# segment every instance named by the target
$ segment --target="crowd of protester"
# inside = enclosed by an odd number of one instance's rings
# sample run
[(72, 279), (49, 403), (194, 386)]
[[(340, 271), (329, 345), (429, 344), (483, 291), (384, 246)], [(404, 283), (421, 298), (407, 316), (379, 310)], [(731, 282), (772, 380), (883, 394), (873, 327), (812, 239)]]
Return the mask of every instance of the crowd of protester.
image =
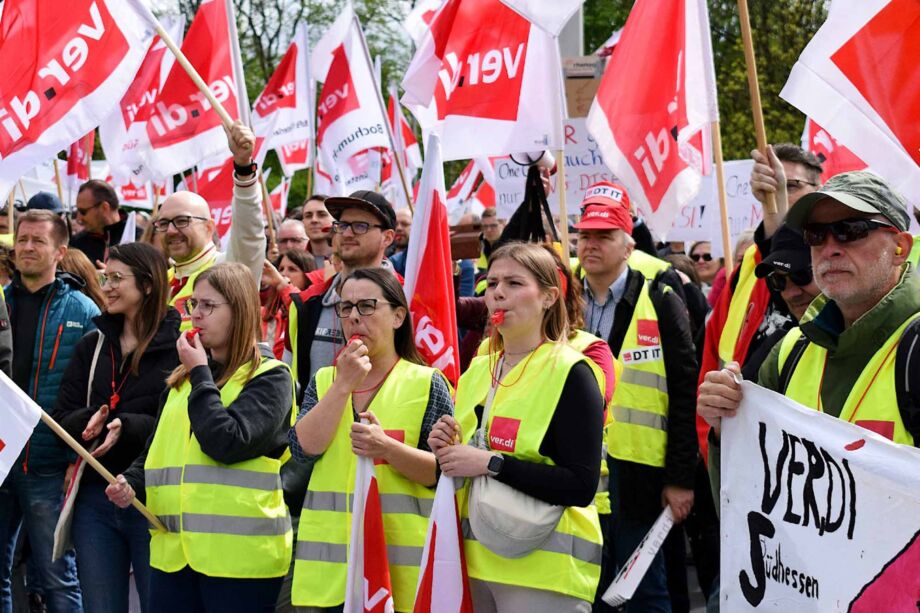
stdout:
[[(790, 144), (755, 153), (751, 189), (760, 202), (774, 193), (780, 209), (738, 240), (730, 273), (709, 242), (654, 244), (621, 185), (593, 185), (580, 207), (575, 250), (508, 240), (494, 208), (481, 214), (481, 257), (455, 263), (455, 291), (463, 374), (456, 388), (419, 356), (403, 280), (413, 219), (410, 209), (395, 210), (382, 194), (362, 191), (343, 198), (312, 195), (277, 225), (275, 246), (266, 239), (249, 130), (238, 123), (227, 137), (235, 165), (232, 231), (225, 250), (215, 238), (208, 203), (192, 192), (174, 192), (126, 238), (126, 215), (110, 185), (94, 179), (80, 187), (72, 221), (52, 194), (39, 194), (13, 216), (12, 247), (0, 254), (6, 308), (0, 309), (0, 368), (118, 478), (113, 485), (83, 463), (42, 423), (0, 489), (0, 611), (11, 611), (27, 593), (33, 607), (54, 612), (128, 611), (131, 584), (143, 611), (341, 611), (345, 596), (356, 457), (375, 459), (396, 611), (411, 611), (435, 485), (440, 474), (466, 479), (458, 498), (475, 611), (611, 611), (600, 596), (666, 506), (677, 523), (625, 610), (690, 611), (689, 594), (698, 589), (717, 611), (719, 588), (718, 476), (721, 421), (735, 414), (741, 396), (733, 372), (807, 403), (802, 391), (816, 364), (825, 364), (829, 384), (820, 389), (820, 409), (838, 416), (847, 413), (849, 389), (875, 352), (896, 341), (920, 310), (907, 204), (881, 180), (865, 172), (839, 174), (821, 188), (819, 160)], [(477, 486), (486, 476), (557, 511), (550, 541), (520, 551), (485, 529), (476, 507)], [(912, 445), (920, 433), (917, 405), (900, 401), (857, 406), (896, 441)], [(131, 502), (141, 499), (169, 531), (156, 530)], [(798, 362), (784, 371), (779, 348), (794, 345)], [(688, 583), (688, 543), (696, 572)]]

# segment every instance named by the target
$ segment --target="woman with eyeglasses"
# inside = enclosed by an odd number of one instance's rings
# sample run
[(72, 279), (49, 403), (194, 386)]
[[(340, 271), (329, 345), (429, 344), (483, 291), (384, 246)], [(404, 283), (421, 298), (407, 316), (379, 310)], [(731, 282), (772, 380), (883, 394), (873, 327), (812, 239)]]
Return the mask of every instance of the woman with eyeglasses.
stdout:
[[(160, 397), (166, 387), (166, 378), (179, 362), (176, 346), (181, 318), (168, 304), (167, 259), (148, 244), (135, 243), (111, 247), (102, 286), (104, 312), (94, 319), (98, 331), (87, 334), (77, 345), (62, 382), (55, 409), (55, 418), (76, 439), (81, 442), (115, 475), (127, 469), (143, 451), (154, 428)], [(86, 612), (127, 611), (129, 572), (132, 568), (143, 608), (146, 612), (150, 573), (148, 521), (133, 507), (118, 509), (109, 503), (105, 494), (106, 481), (92, 469), (83, 472), (73, 509), (72, 538), (80, 561), (78, 571)]]
[(690, 249), (689, 256), (693, 262), (702, 285), (703, 293), (707, 294), (717, 274), (724, 264), (723, 258), (713, 258), (711, 250), (711, 243), (708, 241), (701, 241), (693, 244)]
[(122, 509), (131, 503), (136, 492), (146, 494), (146, 506), (162, 520), (170, 532), (151, 532), (149, 611), (169, 613), (188, 610), (272, 612), (291, 558), (292, 536), (290, 519), (284, 503), (279, 470), (287, 455), (287, 436), (293, 409), (293, 382), (288, 368), (282, 362), (262, 356), (259, 349), (259, 306), (257, 289), (249, 269), (238, 263), (222, 263), (209, 268), (196, 277), (191, 298), (185, 302), (195, 328), (180, 335), (176, 345), (181, 363), (167, 378), (168, 391), (163, 397), (156, 429), (147, 450), (105, 492)]
[(355, 269), (342, 283), (337, 310), (348, 342), (333, 365), (316, 371), (305, 394), (298, 420), (290, 435), (291, 449), (295, 460), (315, 463), (300, 518), (295, 555), (292, 596), (293, 605), (340, 612), (345, 598), (349, 540), (351, 529), (351, 496), (354, 490), (357, 456), (373, 458), (379, 487), (389, 558), (389, 568), (396, 611), (412, 611), (436, 476), (436, 460), (427, 443), (432, 426), (443, 416), (453, 413), (448, 384), (438, 370), (425, 366), (415, 347), (413, 329), (405, 296), (394, 274), (382, 268)]

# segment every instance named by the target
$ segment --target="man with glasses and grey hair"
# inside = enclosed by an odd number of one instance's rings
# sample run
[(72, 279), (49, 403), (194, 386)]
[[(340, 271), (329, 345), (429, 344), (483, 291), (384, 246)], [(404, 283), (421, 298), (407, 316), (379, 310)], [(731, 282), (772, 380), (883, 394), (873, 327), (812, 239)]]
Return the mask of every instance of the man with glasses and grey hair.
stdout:
[(207, 201), (196, 193), (185, 191), (176, 192), (165, 199), (152, 223), (173, 265), (169, 273), (171, 287), (170, 304), (183, 314), (182, 330), (191, 329), (191, 320), (182, 307), (184, 303), (191, 295), (195, 277), (203, 271), (215, 264), (225, 261), (239, 262), (249, 268), (258, 285), (260, 280), (265, 251), (265, 236), (263, 230), (261, 207), (261, 191), (257, 179), (256, 164), (251, 160), (255, 139), (251, 130), (237, 120), (228, 132), (228, 143), (234, 161), (232, 212), (232, 223), (226, 252), (220, 252), (213, 240), (215, 225)]

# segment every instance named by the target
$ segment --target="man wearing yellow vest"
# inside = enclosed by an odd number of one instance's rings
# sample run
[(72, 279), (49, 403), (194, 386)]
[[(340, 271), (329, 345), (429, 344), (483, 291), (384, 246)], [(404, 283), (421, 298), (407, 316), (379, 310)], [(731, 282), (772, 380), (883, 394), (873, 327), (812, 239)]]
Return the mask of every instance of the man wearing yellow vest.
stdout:
[(258, 286), (265, 256), (265, 240), (261, 209), (261, 190), (257, 179), (256, 164), (251, 160), (255, 139), (250, 129), (237, 120), (228, 133), (228, 144), (234, 160), (232, 218), (229, 241), (225, 252), (220, 252), (213, 240), (215, 225), (207, 201), (197, 194), (187, 191), (176, 192), (164, 200), (153, 223), (155, 232), (160, 236), (167, 255), (174, 267), (169, 271), (171, 288), (169, 304), (183, 314), (182, 330), (191, 329), (191, 320), (182, 306), (191, 295), (195, 278), (203, 271), (220, 262), (233, 260), (249, 268)]
[[(697, 365), (687, 309), (681, 299), (661, 282), (649, 281), (627, 264), (634, 245), (626, 190), (617, 184), (603, 184), (589, 189), (583, 202), (583, 214), (578, 229), (578, 255), (584, 272), (585, 326), (594, 335), (606, 340), (624, 368), (612, 400), (613, 421), (606, 434), (610, 484), (611, 524), (604, 540), (616, 567), (621, 567), (647, 532), (665, 505), (670, 506), (678, 523), (684, 519), (692, 508), (697, 452), (693, 423)], [(659, 552), (628, 606), (631, 611), (671, 611), (663, 554)], [(610, 568), (601, 579), (601, 591), (608, 586), (617, 568)], [(596, 602), (596, 610), (605, 608)]]
[[(816, 282), (822, 293), (813, 301), (799, 327), (791, 330), (773, 350), (759, 372), (758, 383), (771, 390), (778, 391), (804, 405), (870, 429), (900, 444), (916, 445), (920, 438), (920, 403), (906, 382), (911, 373), (909, 347), (916, 338), (920, 313), (920, 280), (908, 261), (912, 245), (906, 203), (885, 181), (868, 172), (847, 172), (831, 178), (821, 190), (802, 199), (787, 217), (787, 226), (801, 230), (810, 249)], [(725, 370), (709, 372), (699, 390), (698, 412), (713, 427), (710, 449), (710, 469), (718, 474), (718, 440), (722, 418), (735, 416), (742, 396), (733, 374), (739, 372), (738, 363), (730, 362)]]

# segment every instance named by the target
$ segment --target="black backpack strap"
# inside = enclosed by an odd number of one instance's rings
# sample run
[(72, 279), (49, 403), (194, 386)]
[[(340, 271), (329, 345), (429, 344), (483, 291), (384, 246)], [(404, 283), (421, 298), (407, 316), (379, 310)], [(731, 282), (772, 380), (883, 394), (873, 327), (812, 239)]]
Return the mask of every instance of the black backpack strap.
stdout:
[(897, 401), (902, 420), (907, 430), (915, 439), (915, 444), (920, 444), (920, 317), (913, 320), (904, 331), (896, 351), (895, 372), (895, 386)]
[(801, 334), (794, 344), (787, 357), (779, 374), (779, 387), (778, 392), (785, 395), (787, 389), (797, 365), (804, 353), (809, 341), (805, 335)]

